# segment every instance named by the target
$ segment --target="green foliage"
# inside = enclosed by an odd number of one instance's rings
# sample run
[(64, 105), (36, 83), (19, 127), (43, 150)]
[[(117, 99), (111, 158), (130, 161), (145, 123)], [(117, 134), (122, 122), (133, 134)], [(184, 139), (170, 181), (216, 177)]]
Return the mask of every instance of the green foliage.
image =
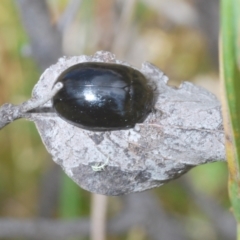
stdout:
[[(240, 35), (240, 25), (239, 18), (240, 0), (221, 0), (221, 19), (222, 47), (222, 68), (223, 76), (222, 76), (224, 88), (226, 96), (226, 103), (223, 112), (225, 122), (226, 142), (227, 157), (229, 169), (229, 193), (232, 205), (234, 215), (238, 223), (238, 228), (240, 227), (240, 177), (239, 173), (240, 167), (240, 93), (239, 95), (240, 87), (240, 75), (239, 66), (240, 53), (239, 49)], [(240, 229), (238, 229), (238, 240), (240, 238)]]
[(61, 183), (62, 183), (60, 195), (60, 207), (59, 205), (60, 216), (63, 218), (70, 218), (79, 217), (81, 209), (81, 198), (79, 186), (70, 179), (66, 174), (62, 172), (61, 181), (62, 179)]

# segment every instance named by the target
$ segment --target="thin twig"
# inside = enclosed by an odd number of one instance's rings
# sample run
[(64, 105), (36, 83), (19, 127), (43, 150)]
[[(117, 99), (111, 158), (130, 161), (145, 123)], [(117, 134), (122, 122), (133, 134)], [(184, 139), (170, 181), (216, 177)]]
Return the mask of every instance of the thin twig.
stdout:
[(61, 33), (57, 28), (57, 27), (51, 24), (51, 20), (47, 5), (45, 0), (15, 0), (17, 7), (18, 7), (21, 19), (29, 38), (31, 47), (31, 51), (33, 56), (42, 71), (55, 62), (62, 56), (62, 37)]
[(82, 0), (71, 0), (65, 10), (58, 22), (58, 29), (63, 33), (66, 29), (71, 23), (76, 16), (78, 12), (82, 2)]
[(135, 10), (136, 0), (126, 0), (128, 1), (124, 1), (122, 12), (119, 21), (118, 26), (116, 29), (113, 43), (112, 50), (114, 53), (120, 57), (125, 57), (126, 53), (126, 47), (129, 42), (129, 32), (130, 34), (132, 28), (132, 24), (131, 24), (134, 11)]
[(17, 106), (18, 105), (9, 104), (5, 104), (0, 107), (0, 129), (4, 127), (8, 124), (17, 119), (24, 117), (24, 116), (27, 112), (36, 108), (40, 107), (51, 99), (63, 86), (63, 84), (59, 82), (60, 83), (55, 84), (51, 90), (52, 91), (47, 92), (42, 98), (33, 98)]
[(91, 240), (105, 240), (106, 238), (106, 221), (107, 203), (107, 197), (103, 195), (93, 194), (92, 195), (91, 214)]

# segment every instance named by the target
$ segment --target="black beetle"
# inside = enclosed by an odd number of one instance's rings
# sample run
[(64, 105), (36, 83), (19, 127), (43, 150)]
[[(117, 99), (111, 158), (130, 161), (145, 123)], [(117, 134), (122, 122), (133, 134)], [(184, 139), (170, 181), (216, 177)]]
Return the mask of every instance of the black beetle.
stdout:
[(123, 65), (109, 63), (95, 62), (87, 62), (74, 65), (63, 72), (56, 81), (63, 83), (63, 87), (53, 98), (53, 105), (58, 115), (65, 120), (70, 123), (81, 128), (94, 131), (102, 131), (117, 130), (133, 128), (136, 123), (140, 123), (144, 121), (153, 108), (154, 93), (152, 88), (143, 74), (133, 68)]

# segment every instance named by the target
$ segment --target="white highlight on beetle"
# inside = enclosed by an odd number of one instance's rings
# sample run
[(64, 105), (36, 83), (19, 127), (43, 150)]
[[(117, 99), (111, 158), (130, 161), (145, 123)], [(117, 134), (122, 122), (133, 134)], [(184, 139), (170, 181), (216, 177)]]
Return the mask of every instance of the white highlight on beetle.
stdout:
[(94, 94), (90, 92), (91, 93), (88, 93), (85, 95), (85, 99), (88, 101), (92, 101), (96, 100), (96, 98)]
[(84, 96), (86, 101), (96, 101), (97, 99), (96, 98), (96, 94), (91, 91), (85, 91)]

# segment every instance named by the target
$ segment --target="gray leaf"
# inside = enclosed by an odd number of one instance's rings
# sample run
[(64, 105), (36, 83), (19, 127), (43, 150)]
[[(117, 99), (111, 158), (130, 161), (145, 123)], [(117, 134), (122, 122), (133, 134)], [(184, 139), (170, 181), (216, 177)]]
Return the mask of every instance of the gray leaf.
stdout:
[(114, 55), (108, 52), (101, 51), (90, 57), (85, 56), (62, 58), (54, 65), (47, 69), (33, 89), (33, 97), (26, 103), (19, 106), (22, 110), (24, 105), (28, 109), (33, 109), (37, 102), (43, 103), (41, 107), (31, 112), (21, 111), (21, 115), (34, 122), (47, 149), (56, 163), (60, 165), (63, 169), (79, 186), (92, 192), (108, 195), (118, 195), (141, 191), (159, 186), (166, 182), (178, 177), (193, 167), (205, 163), (225, 160), (224, 133), (223, 129), (220, 104), (214, 95), (202, 88), (185, 81), (179, 88), (174, 88), (167, 85), (168, 78), (157, 68), (149, 63), (143, 63), (141, 71), (152, 84), (156, 86), (157, 98), (154, 111), (148, 117), (144, 123), (138, 124), (133, 129), (116, 131), (92, 132), (74, 126), (61, 119), (52, 110), (52, 104), (50, 98), (54, 84), (59, 74), (69, 67), (77, 63), (94, 61), (107, 62), (130, 65), (115, 59)]

